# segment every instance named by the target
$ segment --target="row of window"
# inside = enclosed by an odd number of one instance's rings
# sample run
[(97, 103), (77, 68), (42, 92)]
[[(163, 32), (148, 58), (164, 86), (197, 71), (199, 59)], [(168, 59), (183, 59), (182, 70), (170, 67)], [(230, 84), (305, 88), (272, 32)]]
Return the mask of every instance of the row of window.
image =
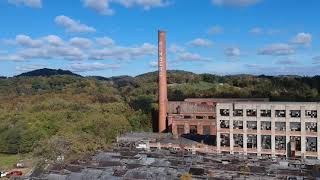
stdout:
[[(301, 151), (301, 137), (295, 136), (290, 136), (290, 142), (292, 142), (293, 143), (286, 144), (286, 136), (275, 136), (275, 149), (278, 150), (285, 150), (288, 145), (291, 150), (300, 151)], [(306, 137), (306, 151), (311, 152), (317, 152), (317, 137)], [(264, 149), (271, 149), (272, 146), (271, 135), (261, 135), (261, 148)], [(257, 135), (247, 135), (247, 148), (252, 149), (256, 149), (257, 147)], [(234, 145), (233, 146), (237, 148), (243, 148), (243, 135), (241, 134), (233, 134)], [(230, 147), (230, 134), (220, 134), (220, 146), (225, 147)]]
[[(317, 118), (317, 110), (305, 110), (305, 117), (313, 118)], [(251, 117), (257, 117), (257, 110), (255, 109), (246, 109), (246, 116)], [(290, 110), (290, 117), (295, 118), (300, 118), (301, 116), (301, 110)], [(261, 109), (260, 112), (260, 117), (271, 117), (271, 110), (265, 109)], [(242, 117), (244, 113), (243, 111), (245, 111), (242, 109), (234, 109), (233, 114), (233, 116), (238, 117)], [(275, 110), (275, 117), (286, 117), (286, 110)], [(230, 116), (230, 110), (228, 109), (220, 109), (220, 115), (223, 116)]]
[[(317, 123), (313, 122), (305, 122), (305, 131), (310, 132), (317, 132)], [(301, 131), (301, 122), (290, 122), (289, 127), (290, 127), (290, 131)], [(271, 122), (269, 121), (261, 121), (261, 123), (260, 130), (271, 131), (272, 127), (271, 126)], [(286, 131), (286, 122), (275, 122), (275, 130), (278, 131)], [(247, 129), (250, 130), (256, 130), (258, 129), (257, 125), (257, 121), (247, 121)], [(220, 120), (220, 128), (227, 129), (231, 128), (230, 127), (230, 121), (228, 120)], [(236, 120), (234, 121), (233, 122), (233, 129), (243, 129), (243, 121)]]

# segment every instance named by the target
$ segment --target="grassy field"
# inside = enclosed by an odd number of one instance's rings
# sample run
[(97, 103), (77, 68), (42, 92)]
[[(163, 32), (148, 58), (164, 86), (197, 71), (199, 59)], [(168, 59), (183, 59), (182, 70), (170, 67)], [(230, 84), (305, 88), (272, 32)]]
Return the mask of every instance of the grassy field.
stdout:
[(16, 163), (19, 162), (19, 161), (21, 157), (20, 155), (12, 155), (4, 154), (0, 154), (0, 170), (5, 169), (9, 169), (13, 168)]

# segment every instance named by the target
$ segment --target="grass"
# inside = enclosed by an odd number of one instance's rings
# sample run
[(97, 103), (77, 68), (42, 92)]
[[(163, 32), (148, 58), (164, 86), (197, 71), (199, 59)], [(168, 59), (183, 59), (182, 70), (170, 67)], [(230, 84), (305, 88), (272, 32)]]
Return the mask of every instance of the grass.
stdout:
[(4, 154), (0, 154), (0, 170), (13, 168), (16, 163), (21, 159), (21, 156), (19, 155)]

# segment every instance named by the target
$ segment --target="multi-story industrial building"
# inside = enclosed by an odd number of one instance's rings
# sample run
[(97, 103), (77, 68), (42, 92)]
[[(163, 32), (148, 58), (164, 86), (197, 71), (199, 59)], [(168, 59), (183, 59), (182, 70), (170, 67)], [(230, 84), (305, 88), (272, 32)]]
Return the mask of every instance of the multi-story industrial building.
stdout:
[(316, 158), (320, 158), (320, 125), (320, 117), (317, 115), (320, 110), (320, 103), (312, 102), (269, 102), (268, 99), (186, 99), (185, 101), (179, 102), (169, 102), (168, 109), (168, 125), (171, 132), (176, 135), (188, 134), (201, 135), (209, 135), (214, 137), (214, 143), (212, 143), (216, 148), (216, 153), (244, 154), (247, 155), (268, 156), (299, 157)]

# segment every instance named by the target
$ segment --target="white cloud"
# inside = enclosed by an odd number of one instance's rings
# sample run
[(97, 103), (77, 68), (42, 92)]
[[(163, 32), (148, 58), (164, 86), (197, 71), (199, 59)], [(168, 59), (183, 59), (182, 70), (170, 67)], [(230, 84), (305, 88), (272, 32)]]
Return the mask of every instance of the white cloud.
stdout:
[(229, 57), (237, 57), (241, 55), (241, 51), (240, 48), (234, 47), (230, 47), (232, 48), (227, 48), (225, 51), (225, 55)]
[(22, 57), (18, 55), (12, 54), (8, 54), (10, 55), (0, 55), (0, 61), (24, 61), (26, 60)]
[(184, 53), (178, 54), (177, 59), (179, 61), (210, 61), (213, 59), (209, 58), (200, 56), (202, 55), (186, 52)]
[(136, 47), (123, 47), (119, 46), (101, 49), (91, 51), (89, 59), (100, 60), (110, 59), (121, 60), (133, 60), (139, 57), (141, 57), (151, 55), (155, 55), (156, 51), (156, 47), (153, 45), (148, 43), (144, 43), (143, 45)]
[(268, 29), (264, 29), (260, 27), (255, 27), (251, 29), (250, 28), (249, 33), (257, 35), (274, 35), (278, 34), (282, 32), (282, 30), (276, 29), (271, 29), (273, 28)]
[(212, 26), (207, 32), (208, 34), (213, 35), (219, 34), (223, 33), (224, 29), (220, 26), (216, 25), (217, 26)]
[(170, 44), (169, 51), (169, 52), (174, 53), (181, 53), (186, 51), (185, 48), (176, 44), (172, 44), (171, 46)]
[(92, 46), (92, 42), (91, 40), (86, 38), (75, 37), (69, 40), (70, 45), (81, 48), (90, 48)]
[(235, 6), (244, 7), (254, 5), (262, 1), (260, 0), (212, 0), (212, 2), (214, 5), (221, 6)]
[(279, 44), (272, 44), (264, 48), (258, 50), (258, 54), (261, 55), (271, 55), (275, 56), (288, 55), (295, 53), (295, 52), (294, 48), (287, 44), (281, 43), (277, 43)]
[(111, 46), (115, 44), (115, 41), (112, 39), (108, 37), (103, 37), (99, 38), (96, 38), (96, 42), (101, 45), (104, 46)]
[(61, 46), (65, 44), (65, 42), (59, 37), (55, 35), (49, 35), (43, 38), (45, 41), (46, 41), (50, 44), (54, 46)]
[(195, 39), (187, 43), (189, 46), (198, 47), (209, 47), (213, 44), (212, 43), (210, 40), (198, 38), (196, 39)]
[(42, 0), (8, 0), (8, 3), (18, 5), (22, 5), (34, 8), (41, 8), (42, 6)]
[(297, 59), (288, 58), (286, 59), (280, 59), (275, 61), (275, 64), (286, 65), (295, 65), (299, 64), (299, 61), (295, 60)]
[(29, 65), (25, 65), (17, 66), (14, 68), (19, 72), (25, 72), (32, 71), (37, 69), (41, 69), (46, 67), (46, 65), (38, 64), (33, 64)]
[(320, 64), (320, 56), (316, 56), (312, 58), (313, 60), (313, 64)]
[(82, 0), (84, 4), (84, 6), (90, 8), (103, 15), (110, 15), (114, 14), (114, 11), (110, 6), (111, 3), (117, 4), (123, 6), (127, 8), (136, 7), (134, 6), (142, 7), (146, 10), (157, 7), (164, 7), (170, 5), (169, 1), (163, 0)]
[(110, 3), (109, 1), (111, 0), (83, 0), (84, 6), (92, 9), (101, 14), (106, 15), (111, 15), (115, 12), (111, 9), (110, 8)]
[(30, 37), (26, 35), (17, 35), (15, 41), (15, 43), (21, 46), (30, 47), (37, 47), (41, 46), (42, 42), (39, 40), (34, 40)]
[(254, 27), (256, 28), (252, 28), (249, 32), (253, 34), (262, 34), (263, 33), (263, 29), (259, 27)]
[(112, 70), (120, 68), (120, 65), (112, 64), (108, 64), (96, 62), (92, 63), (75, 63), (68, 65), (67, 64), (67, 68), (74, 72), (81, 72), (98, 71), (110, 69)]
[(303, 33), (298, 33), (293, 39), (292, 37), (291, 43), (299, 45), (310, 46), (312, 41), (312, 35), (310, 33), (306, 33), (302, 32)]
[(84, 24), (81, 24), (80, 21), (77, 21), (70, 18), (66, 16), (62, 15), (55, 17), (55, 23), (60, 26), (62, 26), (67, 29), (65, 30), (68, 32), (76, 33), (76, 32), (80, 33), (85, 32), (91, 33), (92, 32), (96, 32), (96, 29), (92, 27), (88, 26)]
[(149, 63), (149, 67), (154, 68), (158, 67), (158, 62), (156, 61), (152, 61)]

